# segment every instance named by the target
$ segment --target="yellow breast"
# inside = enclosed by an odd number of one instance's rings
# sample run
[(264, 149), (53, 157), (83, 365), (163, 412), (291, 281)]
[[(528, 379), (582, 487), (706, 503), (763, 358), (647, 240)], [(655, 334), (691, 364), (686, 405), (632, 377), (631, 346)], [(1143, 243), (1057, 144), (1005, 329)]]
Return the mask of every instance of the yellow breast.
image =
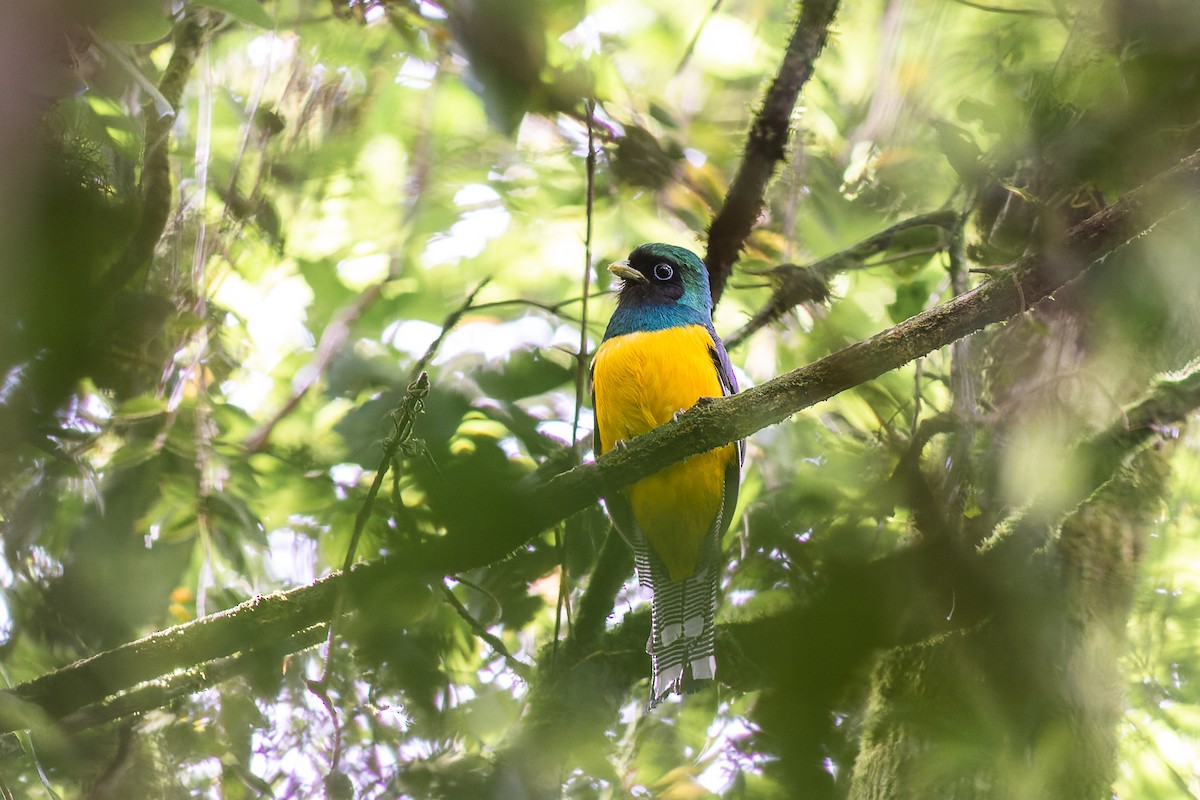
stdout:
[[(615, 336), (602, 344), (594, 358), (594, 378), (596, 424), (605, 453), (619, 440), (628, 440), (670, 420), (676, 412), (689, 408), (701, 397), (720, 397), (723, 393), (712, 358), (710, 333), (701, 325)], [(669, 571), (672, 580), (679, 581), (693, 574), (703, 540), (721, 507), (726, 466), (737, 456), (732, 444), (677, 463), (628, 487), (625, 491), (638, 525)]]

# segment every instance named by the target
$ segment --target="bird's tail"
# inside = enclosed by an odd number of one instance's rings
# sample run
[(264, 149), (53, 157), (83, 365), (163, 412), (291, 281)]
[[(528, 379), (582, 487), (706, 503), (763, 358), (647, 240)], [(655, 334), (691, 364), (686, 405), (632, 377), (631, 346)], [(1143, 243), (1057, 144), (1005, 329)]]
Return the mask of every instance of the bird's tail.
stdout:
[(690, 577), (673, 583), (664, 564), (642, 536), (635, 547), (635, 560), (640, 584), (652, 590), (652, 633), (646, 645), (652, 660), (651, 708), (657, 705), (672, 691), (682, 694), (695, 692), (715, 677), (715, 616), (719, 575), (718, 567), (719, 525), (714, 525), (705, 540), (696, 569)]

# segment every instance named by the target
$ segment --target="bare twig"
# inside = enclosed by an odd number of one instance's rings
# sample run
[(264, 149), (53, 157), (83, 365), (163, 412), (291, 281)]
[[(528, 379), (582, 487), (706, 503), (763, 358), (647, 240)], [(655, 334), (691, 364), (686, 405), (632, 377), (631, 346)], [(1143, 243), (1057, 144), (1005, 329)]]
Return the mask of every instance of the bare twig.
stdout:
[(718, 12), (724, 0), (714, 0), (713, 4), (698, 25), (683, 54), (675, 70), (675, 74), (678, 75), (685, 69), (693, 54), (697, 43), (705, 28), (710, 19)]
[(990, 13), (1017, 15), (1054, 18), (1058, 16), (1054, 12), (1039, 9), (1027, 8), (1008, 8), (981, 3), (973, 0), (952, 0), (961, 5), (978, 10)]
[(382, 296), (385, 281), (371, 286), (348, 304), (337, 311), (323, 331), (312, 360), (298, 371), (292, 392), (287, 401), (269, 418), (254, 429), (243, 443), (247, 453), (258, 453), (266, 444), (276, 426), (294, 410), (325, 372), (329, 364), (342, 349), (350, 334), (354, 322)]
[[(475, 310), (513, 306), (525, 306), (538, 309), (573, 322), (581, 322), (580, 318), (564, 313), (562, 309), (574, 304), (583, 302), (583, 296), (569, 298), (552, 303), (548, 303), (527, 298), (512, 298), (481, 303), (473, 306)], [(595, 292), (593, 296), (607, 294), (611, 292)]]
[[(299, 372), (292, 395), (271, 417), (252, 431), (243, 444), (248, 453), (258, 452), (264, 447), (275, 427), (295, 409), (324, 373), (332, 359), (341, 351), (350, 334), (354, 322), (381, 297), (385, 285), (393, 279), (389, 277), (370, 287), (349, 304), (338, 311), (323, 332), (312, 361)], [(448, 332), (472, 306), (475, 298), (492, 278), (488, 277), (480, 282), (461, 305), (444, 318), (440, 333), (410, 370), (410, 381), (415, 380), (418, 374), (428, 367)]]
[(580, 332), (579, 345), (576, 356), (575, 403), (573, 412), (571, 441), (578, 458), (580, 454), (577, 441), (580, 416), (587, 387), (588, 369), (588, 317), (589, 301), (592, 278), (592, 251), (594, 204), (594, 183), (596, 159), (593, 122), (594, 112), (594, 103), (590, 100), (584, 105), (587, 116), (588, 151), (586, 159), (586, 221), (584, 262), (581, 292)]
[(416, 381), (421, 373), (428, 368), (444, 340), (449, 333), (458, 323), (466, 313), (474, 307), (474, 302), (479, 293), (489, 284), (492, 278), (488, 276), (481, 280), (467, 296), (460, 306), (446, 315), (442, 323), (441, 329), (439, 334), (413, 366), (409, 376), (411, 381)]
[[(430, 387), (427, 373), (423, 371), (409, 385), (404, 399), (393, 414), (394, 430), (384, 444), (384, 453), (366, 497), (356, 515), (354, 527), (343, 563), (342, 574), (348, 573), (353, 565), (358, 545), (384, 478), (398, 453), (413, 448), (412, 434), (416, 416), (424, 409), (424, 402)], [(308, 690), (318, 697), (329, 712), (335, 733), (330, 772), (336, 772), (340, 757), (340, 721), (328, 693), (328, 681), (331, 671), (338, 624), (345, 601), (345, 584), (341, 583), (335, 597), (328, 625), (327, 646), (322, 673), (319, 679), (307, 681)]]
[(758, 312), (739, 329), (725, 339), (726, 346), (732, 348), (742, 344), (754, 333), (778, 319), (790, 309), (804, 302), (820, 302), (828, 298), (828, 280), (838, 273), (867, 266), (866, 259), (886, 251), (900, 235), (917, 228), (936, 227), (950, 231), (958, 222), (958, 216), (954, 211), (946, 210), (923, 214), (898, 222), (843, 250), (803, 266), (788, 264), (778, 266), (766, 273), (776, 287), (771, 297)]
[(472, 616), (470, 612), (457, 598), (450, 587), (442, 583), (441, 588), (444, 599), (471, 628), (475, 635), (488, 644), (495, 653), (503, 657), (508, 665), (519, 677), (528, 682), (531, 677), (532, 665), (518, 659), (511, 653), (501, 639), (493, 634), (481, 623)]

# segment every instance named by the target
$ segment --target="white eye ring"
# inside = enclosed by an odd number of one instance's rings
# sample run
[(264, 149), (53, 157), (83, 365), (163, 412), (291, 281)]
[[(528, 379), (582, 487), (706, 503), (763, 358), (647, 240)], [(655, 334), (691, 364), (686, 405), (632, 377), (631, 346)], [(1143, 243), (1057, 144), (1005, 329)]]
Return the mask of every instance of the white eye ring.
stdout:
[(664, 281), (670, 280), (673, 276), (674, 272), (673, 268), (669, 264), (663, 263), (658, 263), (653, 269), (654, 276), (657, 280)]

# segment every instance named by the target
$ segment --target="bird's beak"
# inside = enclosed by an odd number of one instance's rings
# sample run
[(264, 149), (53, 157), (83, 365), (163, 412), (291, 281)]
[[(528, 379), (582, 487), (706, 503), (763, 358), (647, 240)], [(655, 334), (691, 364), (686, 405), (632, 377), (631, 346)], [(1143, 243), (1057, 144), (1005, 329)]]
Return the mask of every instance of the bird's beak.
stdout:
[(647, 278), (639, 271), (631, 267), (628, 260), (623, 260), (612, 263), (608, 267), (609, 271), (623, 279), (629, 281), (647, 282)]

